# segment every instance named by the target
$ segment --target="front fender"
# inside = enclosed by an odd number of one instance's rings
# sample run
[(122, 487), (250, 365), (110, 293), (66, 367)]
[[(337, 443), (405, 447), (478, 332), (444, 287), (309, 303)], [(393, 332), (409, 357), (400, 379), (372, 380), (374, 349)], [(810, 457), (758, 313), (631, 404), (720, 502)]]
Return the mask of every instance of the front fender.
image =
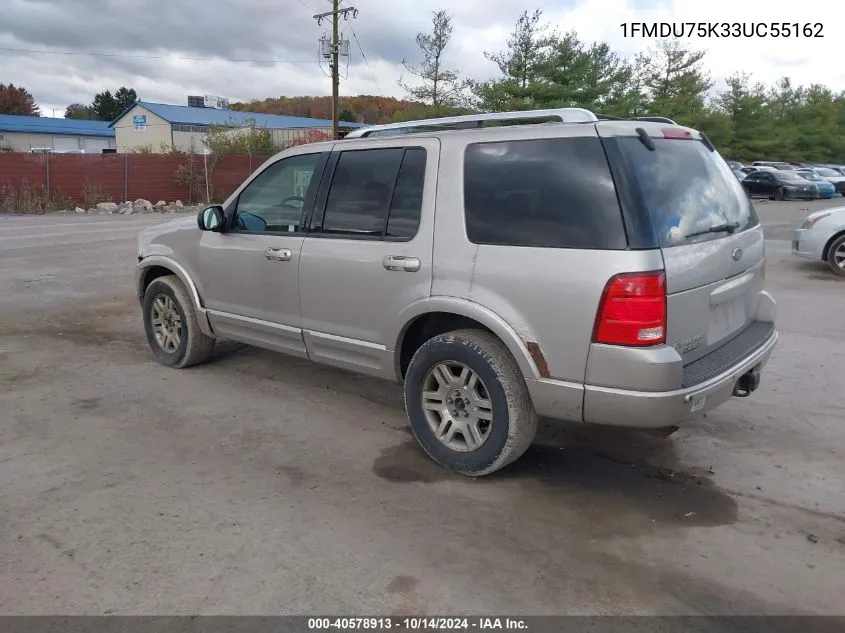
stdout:
[(136, 285), (139, 301), (143, 301), (144, 292), (147, 284), (146, 279), (151, 268), (158, 267), (164, 268), (170, 271), (178, 277), (188, 291), (196, 315), (197, 321), (201, 331), (208, 336), (214, 336), (212, 329), (208, 320), (206, 310), (203, 306), (197, 287), (185, 268), (170, 258), (160, 255), (151, 255), (140, 260), (136, 268)]

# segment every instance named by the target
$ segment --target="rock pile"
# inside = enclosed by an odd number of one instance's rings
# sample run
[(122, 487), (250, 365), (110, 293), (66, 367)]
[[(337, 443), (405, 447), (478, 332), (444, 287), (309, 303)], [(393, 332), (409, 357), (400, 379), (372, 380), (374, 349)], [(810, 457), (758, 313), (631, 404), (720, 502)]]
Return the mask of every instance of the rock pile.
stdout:
[(118, 214), (122, 215), (143, 214), (162, 214), (197, 213), (204, 205), (185, 206), (180, 199), (170, 203), (160, 199), (154, 206), (149, 200), (143, 199), (118, 203), (110, 202), (102, 202), (87, 210), (77, 206), (74, 211), (63, 210), (55, 213), (62, 214), (72, 213), (94, 215)]

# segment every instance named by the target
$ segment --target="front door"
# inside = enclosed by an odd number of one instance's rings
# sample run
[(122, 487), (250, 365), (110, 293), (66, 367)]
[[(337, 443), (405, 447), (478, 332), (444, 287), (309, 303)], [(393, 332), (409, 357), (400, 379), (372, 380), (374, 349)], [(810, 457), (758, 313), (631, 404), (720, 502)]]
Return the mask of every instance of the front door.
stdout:
[(307, 356), (302, 336), (298, 270), (305, 229), (303, 218), (311, 204), (327, 157), (326, 153), (302, 153), (273, 162), (253, 177), (238, 195), (228, 230), (222, 233), (203, 232), (200, 244), (200, 257), (206, 306), (215, 335), (300, 356)]
[(343, 150), (332, 155), (315, 207), (310, 232), (303, 246), (300, 264), (300, 293), (302, 305), (302, 326), (310, 357), (316, 361), (387, 378), (395, 377), (393, 348), (395, 341), (388, 339), (403, 308), (430, 295), (432, 272), (432, 243), (439, 144), (438, 139), (418, 139), (413, 142), (392, 140), (344, 141)]

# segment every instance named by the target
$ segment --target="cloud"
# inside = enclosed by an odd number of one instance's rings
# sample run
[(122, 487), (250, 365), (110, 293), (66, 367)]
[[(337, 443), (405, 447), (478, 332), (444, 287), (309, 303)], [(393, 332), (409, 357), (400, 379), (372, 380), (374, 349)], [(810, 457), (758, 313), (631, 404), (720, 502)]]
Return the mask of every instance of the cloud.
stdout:
[[(327, 22), (319, 27), (311, 15), (329, 8), (325, 0), (285, 0), (275, 3), (264, 0), (139, 0), (118, 3), (111, 0), (6, 0), (0, 25), (0, 48), (83, 53), (74, 55), (0, 51), (1, 81), (23, 85), (32, 92), (47, 115), (74, 102), (88, 103), (96, 92), (125, 85), (133, 87), (146, 100), (185, 104), (187, 94), (219, 94), (234, 100), (260, 99), (268, 96), (329, 94), (331, 87), (325, 64), (318, 63), (318, 38), (329, 30)], [(430, 29), (431, 12), (445, 6), (454, 16), (454, 34), (443, 63), (468, 77), (483, 79), (496, 75), (496, 68), (482, 53), (502, 49), (517, 17), (526, 7), (524, 0), (464, 0), (451, 6), (438, 0), (344, 0), (360, 9), (357, 19), (341, 22), (341, 30), (350, 41), (350, 55), (341, 86), (341, 94), (374, 94), (402, 97), (397, 81), (403, 74), (402, 60), (416, 61), (419, 55), (414, 40), (416, 33)], [(786, 73), (797, 83), (824, 83), (836, 90), (845, 90), (845, 68), (834, 62), (840, 57), (835, 38), (835, 0), (819, 0), (811, 13), (793, 0), (769, 0), (764, 13), (769, 21), (792, 23), (822, 23), (822, 38), (687, 38), (690, 45), (708, 50), (705, 61), (713, 76), (720, 79), (742, 69), (751, 72), (755, 80), (771, 83)], [(575, 30), (586, 41), (605, 40), (621, 54), (630, 55), (655, 45), (658, 40), (624, 35), (623, 22), (738, 22), (752, 24), (762, 20), (758, 4), (722, 0), (694, 3), (684, 0), (538, 0), (531, 5), (544, 10), (544, 17), (560, 31)], [(90, 56), (91, 51), (113, 56)], [(367, 57), (365, 63), (357, 42)]]

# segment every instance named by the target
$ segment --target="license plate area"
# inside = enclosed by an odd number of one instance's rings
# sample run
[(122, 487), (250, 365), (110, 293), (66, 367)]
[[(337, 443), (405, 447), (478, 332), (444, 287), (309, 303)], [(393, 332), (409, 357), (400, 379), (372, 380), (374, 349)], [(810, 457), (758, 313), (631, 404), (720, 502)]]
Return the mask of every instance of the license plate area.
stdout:
[(713, 344), (720, 341), (741, 329), (747, 321), (747, 312), (746, 297), (743, 295), (710, 307), (710, 316), (708, 332), (708, 344)]

